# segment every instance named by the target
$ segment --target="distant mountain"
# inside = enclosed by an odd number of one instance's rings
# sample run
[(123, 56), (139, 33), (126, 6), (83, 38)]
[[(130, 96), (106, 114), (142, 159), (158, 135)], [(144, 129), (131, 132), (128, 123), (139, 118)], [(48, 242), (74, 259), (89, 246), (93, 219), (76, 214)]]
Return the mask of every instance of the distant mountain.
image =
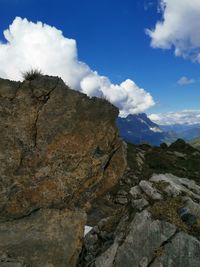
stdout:
[(171, 142), (176, 140), (177, 136), (171, 132), (167, 132), (162, 129), (155, 123), (150, 120), (145, 113), (139, 113), (141, 114), (129, 115), (125, 118), (118, 118), (117, 120), (117, 124), (121, 137), (126, 141), (130, 143), (136, 144), (149, 143), (149, 144), (158, 146), (163, 142), (171, 143)]
[(190, 141), (190, 144), (195, 148), (199, 150), (200, 150), (200, 137), (198, 138), (196, 138)]
[(200, 137), (200, 124), (195, 124), (191, 125), (187, 124), (176, 124), (172, 125), (159, 125), (160, 128), (164, 131), (171, 131), (175, 133), (178, 137), (183, 139), (187, 141), (189, 141), (195, 138)]

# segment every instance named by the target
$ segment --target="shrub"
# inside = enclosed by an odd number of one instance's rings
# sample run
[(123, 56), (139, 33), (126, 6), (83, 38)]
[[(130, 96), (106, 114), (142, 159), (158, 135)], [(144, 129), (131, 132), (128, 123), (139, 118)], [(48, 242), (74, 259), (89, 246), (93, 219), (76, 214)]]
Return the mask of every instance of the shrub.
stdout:
[(27, 80), (30, 81), (42, 76), (43, 75), (41, 71), (42, 70), (36, 69), (31, 69), (31, 70), (23, 72), (22, 75), (22, 77), (25, 79), (23, 80)]

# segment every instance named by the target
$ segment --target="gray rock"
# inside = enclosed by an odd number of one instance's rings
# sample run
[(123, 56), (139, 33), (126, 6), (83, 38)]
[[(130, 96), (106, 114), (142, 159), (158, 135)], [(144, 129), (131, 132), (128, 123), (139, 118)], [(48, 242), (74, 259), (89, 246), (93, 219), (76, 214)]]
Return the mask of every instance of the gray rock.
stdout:
[(185, 206), (190, 210), (198, 217), (200, 217), (200, 204), (199, 204), (195, 202), (190, 198), (189, 197), (185, 197), (184, 199), (183, 197), (184, 206)]
[(122, 195), (118, 195), (115, 200), (115, 203), (123, 205), (126, 205), (128, 202), (128, 200), (126, 196)]
[(171, 174), (155, 174), (151, 177), (150, 181), (156, 183), (162, 182), (166, 182), (166, 184), (169, 184), (162, 190), (169, 196), (175, 197), (181, 195), (183, 195), (184, 194), (200, 201), (200, 186), (198, 186), (195, 182), (195, 181), (187, 179), (188, 178), (182, 178), (175, 176)]
[(154, 262), (152, 263), (151, 267), (161, 267), (159, 266), (166, 267), (199, 267), (200, 265), (200, 242), (195, 238), (189, 235), (182, 232), (181, 232), (177, 234), (176, 234), (174, 238), (168, 243), (164, 246), (161, 256), (156, 258)]
[(132, 200), (132, 206), (139, 211), (141, 211), (149, 205), (149, 202), (145, 199), (144, 198), (140, 199)]
[(141, 170), (144, 163), (144, 157), (143, 153), (139, 152), (136, 156), (136, 161), (139, 169)]
[[(159, 247), (172, 236), (173, 236), (176, 230), (175, 226), (168, 223), (152, 219), (150, 214), (146, 211), (141, 212), (143, 213), (138, 213), (130, 225), (130, 230), (125, 239), (123, 243), (118, 249), (115, 258), (115, 263), (117, 264), (112, 266), (121, 267), (140, 267), (142, 262), (144, 267), (144, 262), (149, 264), (154, 257), (155, 250)], [(101, 267), (106, 267), (105, 265)]]
[(142, 192), (139, 186), (137, 185), (131, 188), (129, 194), (130, 192), (130, 195), (134, 198), (132, 199), (137, 199), (141, 198), (142, 194)]
[(97, 258), (95, 262), (95, 267), (113, 267), (113, 263), (116, 255), (117, 250), (119, 246), (120, 245), (116, 242), (110, 246), (105, 252), (98, 257)]
[(187, 224), (191, 226), (192, 226), (197, 223), (197, 216), (190, 211), (191, 210), (186, 207), (183, 207), (179, 209), (178, 212), (182, 220)]
[(186, 154), (176, 151), (174, 151), (173, 154), (179, 158), (186, 159), (187, 158)]
[(143, 192), (150, 198), (154, 200), (161, 200), (163, 198), (161, 194), (158, 192), (156, 188), (154, 188), (152, 183), (148, 181), (142, 180), (139, 185)]

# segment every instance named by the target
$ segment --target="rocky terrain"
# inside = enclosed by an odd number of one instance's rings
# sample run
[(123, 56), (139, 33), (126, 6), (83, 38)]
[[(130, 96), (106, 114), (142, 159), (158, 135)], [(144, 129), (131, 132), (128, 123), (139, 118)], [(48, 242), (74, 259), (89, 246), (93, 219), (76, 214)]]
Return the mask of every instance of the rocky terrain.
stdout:
[[(158, 147), (153, 147), (147, 144), (140, 145), (126, 144), (120, 139), (115, 123), (119, 111), (105, 100), (94, 98), (89, 99), (87, 96), (72, 90), (58, 78), (39, 75), (33, 79), (26, 80), (21, 83), (0, 79), (0, 229), (0, 267), (141, 267), (200, 267), (200, 152), (180, 139), (169, 146), (163, 143)], [(92, 230), (84, 237), (84, 225), (92, 226)]]
[[(182, 140), (178, 140), (169, 147), (163, 143), (160, 148), (154, 148), (148, 145), (144, 145), (138, 146), (128, 145), (128, 170), (114, 189), (96, 201), (88, 218), (88, 224), (93, 225), (92, 230), (86, 235), (78, 267), (121, 267), (125, 266), (144, 267), (184, 267), (188, 266), (195, 267), (199, 267), (200, 257), (199, 251), (200, 247), (200, 153)], [(166, 173), (167, 169), (170, 173)]]

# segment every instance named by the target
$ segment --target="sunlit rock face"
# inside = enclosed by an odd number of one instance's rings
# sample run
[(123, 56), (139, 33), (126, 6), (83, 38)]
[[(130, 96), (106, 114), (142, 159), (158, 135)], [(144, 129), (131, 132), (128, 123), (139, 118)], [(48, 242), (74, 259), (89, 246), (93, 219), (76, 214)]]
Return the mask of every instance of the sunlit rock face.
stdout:
[[(38, 75), (38, 77), (22, 82), (16, 82), (0, 79), (0, 231), (7, 231), (7, 235), (2, 236), (0, 251), (0, 265), (11, 260), (20, 266), (74, 266), (80, 250), (86, 218), (85, 212), (90, 208), (92, 200), (106, 192), (115, 185), (123, 174), (126, 167), (126, 152), (124, 144), (118, 136), (118, 132), (115, 125), (115, 121), (119, 110), (105, 100), (94, 98), (89, 98), (84, 94), (71, 90), (60, 78)], [(40, 250), (35, 250), (35, 254), (30, 257), (30, 253), (37, 244), (46, 251), (41, 255)], [(22, 232), (27, 233), (27, 239), (25, 240)], [(56, 241), (62, 236), (61, 245)], [(12, 244), (14, 239), (16, 239), (14, 248)], [(61, 257), (60, 263), (57, 259)], [(40, 233), (44, 229), (44, 234)]]

